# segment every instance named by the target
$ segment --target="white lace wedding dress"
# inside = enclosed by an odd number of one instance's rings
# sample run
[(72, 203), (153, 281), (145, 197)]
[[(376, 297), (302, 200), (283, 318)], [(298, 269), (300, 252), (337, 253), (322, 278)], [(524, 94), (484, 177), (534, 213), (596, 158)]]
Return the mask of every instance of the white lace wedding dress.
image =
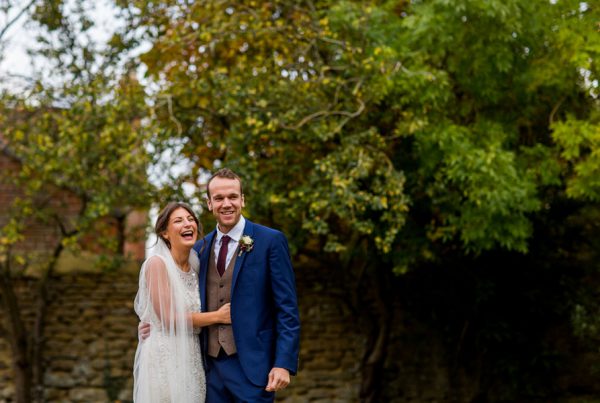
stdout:
[(198, 283), (199, 262), (194, 250), (190, 254), (190, 272), (184, 272), (177, 267), (167, 247), (160, 239), (151, 257), (146, 260), (141, 268), (138, 291), (135, 301), (135, 310), (141, 321), (151, 323), (150, 337), (139, 342), (134, 363), (134, 403), (201, 403), (205, 402), (206, 384), (199, 341), (198, 331), (194, 331), (189, 312), (200, 312), (200, 303)]

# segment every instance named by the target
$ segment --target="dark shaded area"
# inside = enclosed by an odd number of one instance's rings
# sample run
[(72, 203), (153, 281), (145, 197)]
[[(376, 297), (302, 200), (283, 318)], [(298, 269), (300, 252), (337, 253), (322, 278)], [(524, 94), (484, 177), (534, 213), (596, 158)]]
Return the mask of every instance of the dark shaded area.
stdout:
[[(394, 326), (392, 332), (390, 354), (386, 361), (386, 375), (381, 385), (390, 385), (384, 395), (393, 401), (413, 401), (407, 375), (421, 371), (423, 385), (429, 383), (432, 389), (441, 387), (447, 390), (446, 401), (494, 402), (513, 401), (562, 401), (571, 396), (597, 396), (600, 392), (595, 381), (596, 368), (600, 362), (595, 335), (581, 331), (591, 324), (581, 323), (573, 318), (577, 308), (598, 314), (598, 224), (596, 207), (581, 207), (571, 203), (563, 203), (539, 216), (528, 255), (511, 252), (492, 251), (470, 258), (448, 254), (439, 263), (423, 266), (395, 279)], [(421, 400), (427, 401), (427, 394), (419, 393)]]

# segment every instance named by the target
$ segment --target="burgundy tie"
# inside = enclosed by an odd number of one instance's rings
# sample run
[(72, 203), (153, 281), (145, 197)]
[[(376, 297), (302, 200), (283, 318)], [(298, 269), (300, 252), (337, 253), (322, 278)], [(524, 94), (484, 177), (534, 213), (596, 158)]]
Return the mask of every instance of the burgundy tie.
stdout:
[(229, 236), (225, 235), (221, 238), (221, 244), (218, 257), (217, 264), (217, 270), (220, 276), (224, 275), (226, 264), (228, 248), (228, 244), (231, 238)]

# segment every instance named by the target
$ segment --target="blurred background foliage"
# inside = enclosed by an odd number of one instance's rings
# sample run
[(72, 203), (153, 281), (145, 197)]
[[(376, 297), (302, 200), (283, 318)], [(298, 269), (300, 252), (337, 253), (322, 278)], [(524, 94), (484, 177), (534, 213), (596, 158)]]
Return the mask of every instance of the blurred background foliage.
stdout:
[[(91, 203), (81, 225), (118, 207), (160, 205), (173, 198), (197, 198), (210, 171), (226, 165), (244, 177), (247, 217), (285, 231), (299, 269), (336, 270), (359, 313), (376, 319), (361, 367), (364, 372), (363, 399), (375, 401), (385, 360), (385, 343), (389, 337), (391, 301), (400, 298), (402, 310), (436, 324), (460, 363), (477, 366), (482, 399), (510, 399), (527, 394), (554, 393), (547, 381), (564, 370), (566, 352), (539, 341), (553, 328), (598, 351), (600, 212), (600, 120), (599, 97), (600, 9), (596, 3), (568, 0), (521, 0), (257, 1), (115, 1), (117, 28), (107, 44), (97, 44), (89, 33), (95, 21), (86, 14), (86, 1), (36, 1), (28, 14), (40, 33), (35, 52), (52, 66), (51, 80), (40, 73), (23, 93), (4, 91), (0, 100), (2, 133), (16, 154), (26, 162), (21, 176), (34, 195), (40, 182), (79, 189)], [(363, 300), (366, 279), (375, 286), (378, 302)], [(141, 174), (158, 168), (168, 179), (151, 183)], [(18, 229), (2, 228), (3, 243), (10, 244)], [(27, 112), (27, 119), (9, 119), (15, 110)], [(207, 232), (215, 224), (207, 214), (203, 218)], [(183, 160), (187, 169), (168, 169)], [(186, 184), (198, 190), (193, 194), (185, 191)]]

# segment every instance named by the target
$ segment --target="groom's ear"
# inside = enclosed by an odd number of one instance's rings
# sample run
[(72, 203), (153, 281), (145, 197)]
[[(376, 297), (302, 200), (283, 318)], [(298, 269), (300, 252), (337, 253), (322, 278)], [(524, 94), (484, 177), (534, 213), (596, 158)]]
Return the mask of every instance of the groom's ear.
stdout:
[(241, 196), (241, 206), (242, 208), (245, 207), (245, 198), (243, 193)]
[(211, 198), (207, 196), (206, 199), (207, 206), (209, 211), (212, 211), (212, 204), (210, 199)]

